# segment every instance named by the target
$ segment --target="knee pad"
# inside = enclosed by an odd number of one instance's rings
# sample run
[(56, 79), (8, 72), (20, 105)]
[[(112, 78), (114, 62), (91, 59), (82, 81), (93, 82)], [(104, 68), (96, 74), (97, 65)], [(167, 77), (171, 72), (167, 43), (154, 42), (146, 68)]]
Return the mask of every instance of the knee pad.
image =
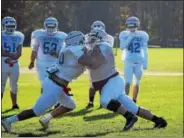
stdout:
[(25, 110), (18, 114), (18, 118), (20, 122), (21, 121), (29, 118), (36, 117), (36, 115), (34, 111), (32, 110), (34, 109), (27, 109), (29, 110)]
[(118, 108), (122, 105), (121, 104), (119, 101), (112, 99), (107, 106), (107, 109), (114, 112), (117, 112)]
[(61, 101), (60, 105), (61, 105), (72, 110), (76, 108), (76, 105), (74, 101), (72, 99), (71, 101), (67, 103), (62, 103)]

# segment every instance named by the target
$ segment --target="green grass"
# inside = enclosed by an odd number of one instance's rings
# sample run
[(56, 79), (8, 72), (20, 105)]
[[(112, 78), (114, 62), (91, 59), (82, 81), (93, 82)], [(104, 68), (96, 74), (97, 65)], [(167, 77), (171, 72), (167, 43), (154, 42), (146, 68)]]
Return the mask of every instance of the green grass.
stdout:
[[(171, 49), (173, 48), (149, 48), (148, 70), (146, 71), (151, 72), (183, 72), (183, 49), (181, 48)], [(28, 67), (29, 62), (31, 53), (31, 48), (26, 47), (26, 48), (23, 49), (23, 53), (21, 58), (20, 59), (20, 63), (21, 67)], [(120, 48), (116, 57), (116, 65), (119, 70), (122, 71), (123, 67), (123, 64), (121, 58), (122, 56)]]
[[(138, 105), (146, 107), (150, 109), (156, 114), (160, 116), (164, 116), (168, 122), (168, 126), (166, 129), (154, 130), (151, 129), (153, 124), (149, 122), (139, 118), (139, 120), (131, 131), (127, 132), (123, 132), (121, 131), (125, 123), (125, 119), (120, 115), (114, 114), (104, 109), (98, 109), (99, 105), (99, 94), (96, 94), (95, 101), (95, 105), (94, 109), (90, 110), (86, 110), (84, 109), (88, 101), (88, 97), (89, 79), (87, 75), (83, 75), (75, 81), (70, 84), (77, 106), (75, 110), (65, 115), (52, 120), (50, 130), (44, 132), (40, 130), (41, 127), (38, 121), (39, 119), (38, 117), (28, 120), (16, 123), (12, 125), (13, 128), (16, 133), (8, 134), (3, 131), (1, 135), (5, 137), (16, 136), (27, 136), (31, 137), (42, 136), (42, 137), (49, 136), (119, 136), (183, 136), (183, 77), (181, 76), (163, 77), (165, 76), (143, 76), (141, 83), (141, 88), (138, 101)], [(19, 85), (18, 102), (20, 106), (20, 110), (14, 111), (8, 111), (11, 107), (11, 103), (9, 95), (9, 86), (7, 85), (2, 103), (2, 117), (6, 117), (20, 112), (21, 111), (32, 107), (40, 95), (40, 84), (36, 75), (37, 74), (20, 74)], [(149, 67), (148, 71), (152, 72), (183, 72), (183, 56), (182, 49), (149, 49)], [(21, 67), (27, 67), (29, 63), (29, 59), (31, 52), (31, 48), (23, 48), (23, 55), (20, 60)], [(116, 64), (121, 72), (123, 67), (121, 60), (121, 52), (119, 49), (116, 59)]]
[[(52, 120), (50, 129), (44, 132), (40, 130), (41, 126), (38, 122), (39, 117), (28, 120), (16, 123), (12, 125), (14, 130), (16, 133), (12, 134), (2, 133), (2, 136), (65, 136), (183, 136), (183, 92), (182, 94), (183, 87), (183, 81), (182, 77), (168, 77), (144, 76), (144, 77), (141, 83), (141, 89), (138, 104), (142, 106), (146, 107), (150, 109), (155, 113), (160, 116), (164, 116), (168, 122), (168, 126), (166, 129), (154, 130), (151, 129), (153, 124), (149, 122), (139, 118), (139, 120), (135, 126), (131, 131), (127, 132), (123, 132), (121, 131), (125, 123), (125, 119), (120, 115), (114, 114), (110, 112), (103, 109), (98, 109), (99, 105), (99, 94), (96, 95), (95, 100), (95, 105), (94, 109), (90, 110), (86, 110), (84, 109), (88, 101), (88, 90), (89, 84), (87, 75), (82, 75), (79, 79), (71, 83), (72, 93), (74, 94), (74, 98), (77, 104), (77, 108), (72, 112), (65, 115), (54, 120)], [(20, 111), (29, 108), (33, 106), (36, 100), (40, 96), (39, 87), (39, 82), (36, 75), (28, 74), (21, 74), (19, 84), (19, 91), (18, 100), (20, 107)], [(7, 86), (5, 95), (2, 104), (2, 116), (5, 117), (20, 112), (18, 111), (12, 111), (5, 113), (10, 107), (11, 109), (11, 104), (8, 91), (10, 90)]]

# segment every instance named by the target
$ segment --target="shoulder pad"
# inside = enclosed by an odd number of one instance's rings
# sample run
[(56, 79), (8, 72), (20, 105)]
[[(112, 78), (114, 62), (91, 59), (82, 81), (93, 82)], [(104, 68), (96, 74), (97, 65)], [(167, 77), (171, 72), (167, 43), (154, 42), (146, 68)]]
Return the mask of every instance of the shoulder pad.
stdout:
[(35, 36), (33, 37), (38, 37), (44, 34), (45, 32), (45, 30), (41, 29), (37, 30), (36, 30), (32, 32), (32, 37)]
[(57, 35), (63, 39), (65, 39), (67, 36), (67, 34), (63, 32), (59, 31), (58, 30)]

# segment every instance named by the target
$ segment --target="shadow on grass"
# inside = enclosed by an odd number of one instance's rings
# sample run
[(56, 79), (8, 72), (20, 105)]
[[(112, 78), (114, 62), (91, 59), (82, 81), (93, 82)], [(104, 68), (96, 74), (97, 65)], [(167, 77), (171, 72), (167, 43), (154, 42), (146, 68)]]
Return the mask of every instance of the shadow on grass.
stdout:
[(83, 117), (84, 121), (93, 121), (105, 119), (110, 119), (118, 115), (119, 114), (111, 113), (107, 113), (105, 114), (94, 115), (92, 116)]
[(32, 133), (30, 132), (18, 134), (18, 137), (43, 137), (56, 134), (61, 132), (59, 131), (46, 131), (43, 133), (37, 134), (39, 133), (35, 134), (37, 133)]
[(8, 109), (1, 112), (2, 114), (5, 113), (3, 114), (10, 112), (11, 111), (15, 111), (12, 109)]
[(124, 133), (138, 131), (142, 131), (147, 130), (145, 131), (150, 130), (155, 130), (152, 128), (134, 128), (136, 129), (133, 128), (128, 131), (123, 131), (123, 128), (122, 130), (118, 130), (110, 131), (109, 130), (106, 132), (98, 132), (94, 134), (90, 134), (78, 135), (72, 137), (95, 137), (104, 136), (111, 133)]
[(82, 110), (70, 112), (66, 114), (63, 115), (63, 117), (66, 116), (66, 117), (70, 116), (71, 117), (80, 116), (84, 115), (93, 111), (94, 110), (84, 109), (80, 109)]
[(3, 115), (2, 114), (1, 119), (4, 119), (10, 117), (17, 114), (14, 114), (16, 113), (9, 115)]

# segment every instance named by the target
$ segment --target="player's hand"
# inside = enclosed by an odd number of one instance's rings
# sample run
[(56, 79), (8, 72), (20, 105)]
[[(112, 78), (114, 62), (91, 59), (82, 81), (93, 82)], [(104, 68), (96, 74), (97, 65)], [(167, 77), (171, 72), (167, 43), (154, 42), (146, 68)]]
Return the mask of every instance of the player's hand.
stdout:
[(12, 58), (6, 58), (4, 62), (7, 64), (11, 64), (12, 60)]
[(57, 57), (57, 55), (56, 51), (52, 51), (51, 50), (50, 55), (53, 56)]
[(15, 60), (18, 59), (19, 55), (17, 54), (13, 54), (12, 53), (11, 58)]
[(146, 70), (147, 68), (147, 66), (143, 66), (143, 70)]
[(34, 64), (35, 63), (31, 62), (28, 67), (30, 69), (34, 68)]

